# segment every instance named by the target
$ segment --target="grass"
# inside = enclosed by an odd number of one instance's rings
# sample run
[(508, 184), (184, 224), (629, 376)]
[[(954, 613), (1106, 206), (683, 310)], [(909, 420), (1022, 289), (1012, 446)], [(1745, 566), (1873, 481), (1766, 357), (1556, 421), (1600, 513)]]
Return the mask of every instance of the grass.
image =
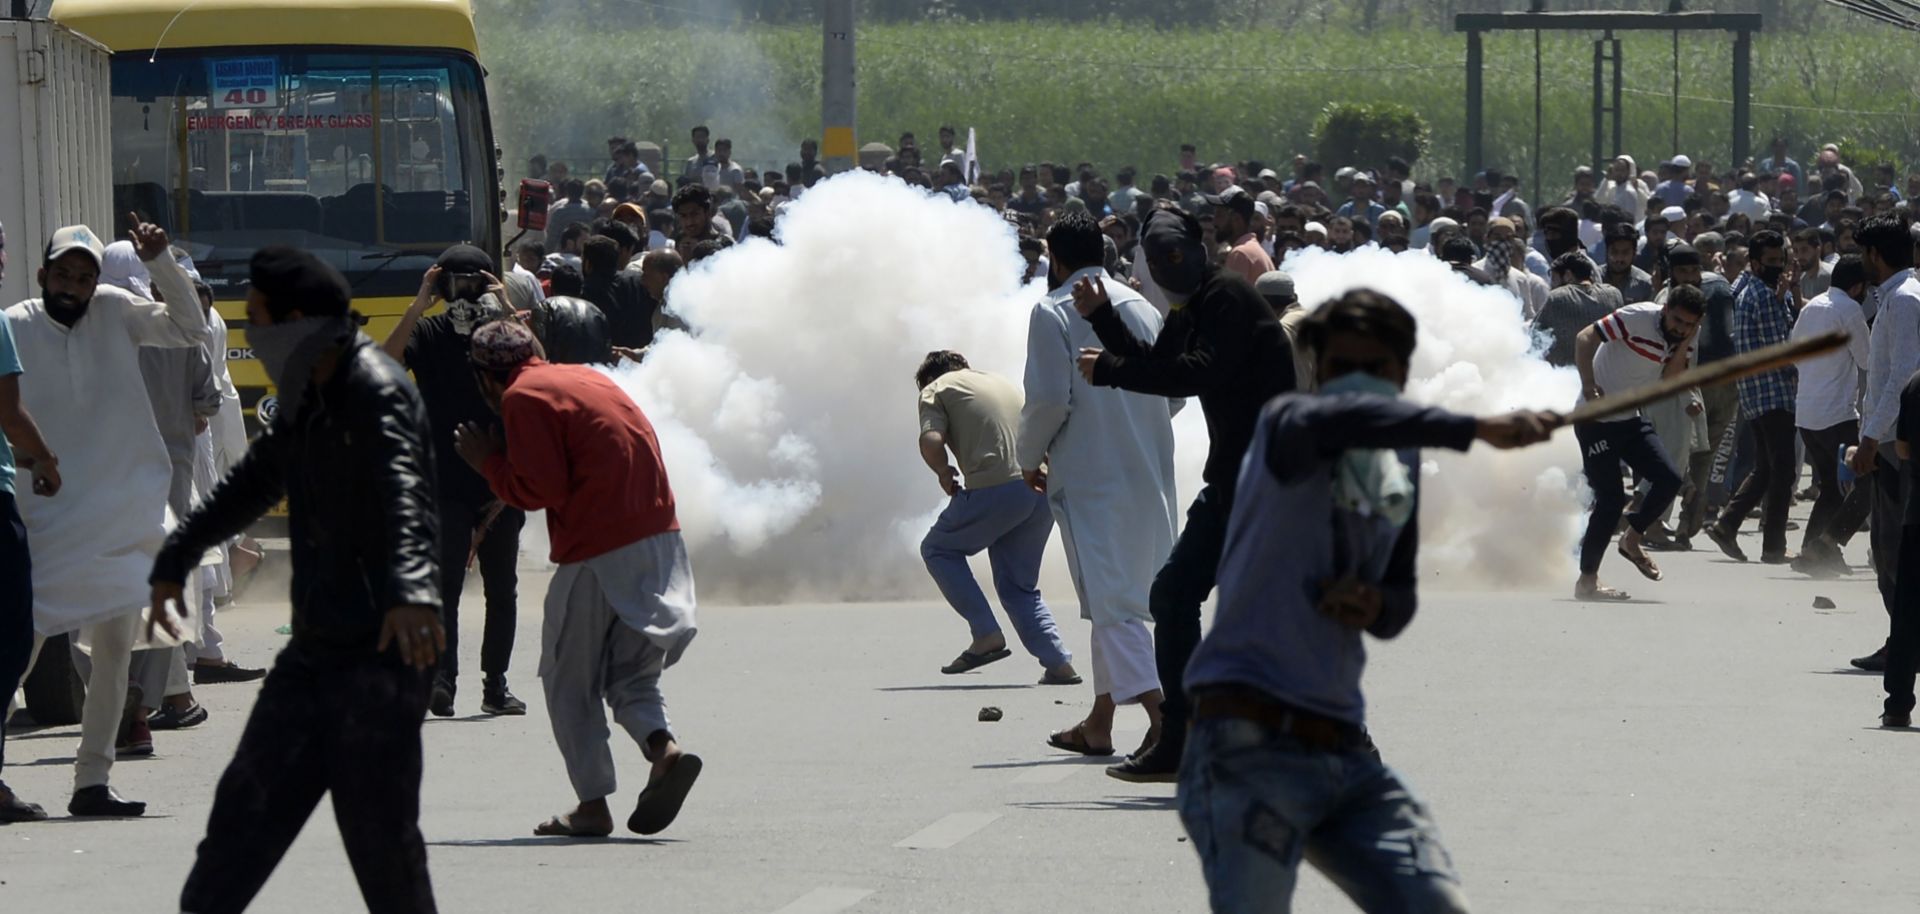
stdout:
[[(1139, 166), (1147, 173), (1172, 171), (1179, 142), (1197, 142), (1206, 160), (1260, 158), (1277, 165), (1307, 149), (1313, 116), (1328, 102), (1389, 100), (1411, 105), (1431, 123), (1434, 148), (1416, 170), (1428, 177), (1459, 173), (1464, 157), (1464, 39), (1446, 30), (1418, 29), (1361, 35), (1337, 29), (1161, 32), (1132, 26), (994, 23), (862, 26), (859, 32), (860, 139), (893, 143), (904, 129), (914, 131), (929, 149), (942, 122), (978, 129), (981, 159), (991, 168), (1041, 160)], [(613, 132), (670, 144), (674, 155), (687, 155), (686, 129), (699, 122), (735, 140), (737, 159), (759, 168), (796, 159), (799, 139), (819, 134), (819, 30), (803, 27), (579, 29), (556, 41), (556, 28), (515, 28), (505, 0), (484, 0), (480, 23), (498, 136), (513, 163), (537, 151), (577, 161), (603, 156), (602, 140)], [(1913, 66), (1914, 35), (1863, 25), (1814, 33), (1763, 33), (1755, 38), (1752, 150), (1763, 157), (1771, 134), (1784, 133), (1803, 162), (1817, 143), (1845, 140), (1888, 150), (1902, 163), (1920, 162), (1920, 69)], [(1679, 143), (1674, 143), (1674, 48), (1670, 34), (1626, 34), (1624, 147), (1644, 164), (1681, 151), (1725, 166), (1731, 149), (1731, 35), (1683, 35), (1680, 47)], [(1572, 168), (1589, 160), (1592, 140), (1592, 36), (1547, 35), (1540, 165), (1548, 192), (1558, 194)], [(1486, 39), (1486, 164), (1530, 177), (1534, 127), (1533, 38), (1501, 34)]]

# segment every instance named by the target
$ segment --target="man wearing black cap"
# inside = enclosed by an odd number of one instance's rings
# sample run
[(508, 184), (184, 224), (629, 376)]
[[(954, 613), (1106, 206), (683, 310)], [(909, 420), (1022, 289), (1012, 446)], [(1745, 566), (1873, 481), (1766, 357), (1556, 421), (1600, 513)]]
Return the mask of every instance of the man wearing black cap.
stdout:
[(1154, 212), (1143, 229), (1143, 245), (1151, 274), (1173, 303), (1167, 322), (1152, 345), (1139, 340), (1116, 314), (1099, 279), (1083, 279), (1074, 289), (1075, 308), (1091, 322), (1106, 350), (1082, 349), (1079, 368), (1092, 384), (1169, 397), (1199, 397), (1211, 443), (1203, 477), (1206, 484), (1190, 507), (1186, 526), (1153, 584), (1148, 603), (1156, 625), (1156, 664), (1165, 695), (1163, 731), (1158, 744), (1108, 771), (1113, 777), (1134, 782), (1170, 782), (1176, 779), (1186, 734), (1188, 709), (1182, 682), (1188, 660), (1200, 639), (1200, 606), (1214, 588), (1236, 476), (1261, 408), (1276, 395), (1293, 390), (1295, 379), (1291, 348), (1269, 305), (1244, 278), (1210, 265), (1199, 220), (1175, 207), (1164, 207)]
[[(456, 456), (454, 430), (468, 422), (491, 423), (493, 418), (467, 362), (471, 335), (480, 325), (507, 316), (488, 256), (477, 248), (460, 244), (447, 250), (424, 276), (418, 296), (383, 344), (386, 353), (412, 371), (432, 424), (440, 540), (439, 569), (448, 647), (441, 657), (431, 702), (432, 713), (443, 718), (454, 714), (458, 669), (459, 603), (469, 562), (475, 558), (480, 566), (486, 606), (482, 653), (483, 689), (482, 711), (494, 715), (522, 715), (526, 706), (510, 692), (506, 679), (516, 632), (518, 551), (525, 514), (496, 500), (481, 477)], [(424, 313), (442, 300), (448, 305), (443, 313), (423, 318)]]
[(357, 330), (347, 283), (337, 271), (305, 252), (275, 245), (258, 251), (251, 261), (247, 340), (281, 394), (282, 410), (212, 495), (171, 534), (152, 567), (152, 621), (177, 636), (183, 583), (207, 549), (241, 532), (286, 496), (292, 549), (292, 636), (265, 681), (231, 763), (218, 785), (208, 826), (179, 903), (183, 913), (236, 914), (247, 907), (328, 791), (350, 863), (370, 911), (427, 914), (435, 910), (418, 815), (422, 757), (420, 730), (428, 702), (432, 668), (447, 639), (441, 625), (433, 464), (426, 407), (402, 368)]
[(1211, 205), (1216, 238), (1228, 241), (1231, 247), (1223, 264), (1228, 271), (1239, 275), (1250, 284), (1274, 268), (1273, 260), (1264, 250), (1253, 228), (1256, 211), (1256, 201), (1253, 196), (1238, 186), (1232, 186), (1220, 194), (1207, 196), (1206, 200)]

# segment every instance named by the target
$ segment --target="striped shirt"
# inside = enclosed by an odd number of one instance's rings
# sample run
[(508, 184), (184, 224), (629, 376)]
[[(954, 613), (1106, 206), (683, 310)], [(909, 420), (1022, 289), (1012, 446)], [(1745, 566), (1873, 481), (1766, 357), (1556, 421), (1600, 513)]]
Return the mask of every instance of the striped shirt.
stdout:
[[(1734, 285), (1734, 347), (1737, 354), (1788, 341), (1795, 318), (1794, 309), (1789, 301), (1781, 297), (1755, 274), (1747, 272)], [(1751, 418), (1773, 411), (1795, 409), (1797, 394), (1797, 371), (1790, 366), (1749, 377), (1738, 382), (1738, 396), (1743, 415)]]
[[(1658, 381), (1673, 350), (1667, 342), (1663, 331), (1662, 306), (1651, 303), (1639, 303), (1619, 309), (1592, 324), (1604, 340), (1594, 358), (1593, 371), (1595, 384), (1606, 394), (1620, 393)], [(1686, 358), (1692, 360), (1694, 349), (1690, 345)]]

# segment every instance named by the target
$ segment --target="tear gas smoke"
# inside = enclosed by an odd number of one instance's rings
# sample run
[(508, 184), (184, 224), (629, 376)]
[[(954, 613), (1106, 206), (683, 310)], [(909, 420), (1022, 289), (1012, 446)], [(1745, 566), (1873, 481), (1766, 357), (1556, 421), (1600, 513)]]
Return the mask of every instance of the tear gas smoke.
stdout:
[[(1043, 293), (1038, 284), (1022, 288), (1014, 231), (988, 209), (926, 196), (895, 181), (855, 172), (823, 183), (794, 204), (780, 223), (780, 244), (753, 240), (688, 269), (671, 286), (670, 305), (701, 334), (663, 333), (644, 364), (616, 369), (614, 376), (648, 414), (659, 434), (704, 598), (732, 602), (933, 598), (916, 545), (945, 500), (915, 451), (918, 424), (913, 372), (928, 350), (956, 349), (976, 368), (1021, 377), (1029, 310)], [(1406, 302), (1422, 322), (1410, 397), (1456, 409), (1485, 413), (1524, 406), (1570, 408), (1577, 380), (1533, 358), (1516, 303), (1500, 292), (1473, 286), (1430, 257), (1369, 252), (1341, 257), (1317, 252), (1289, 260), (1304, 301), (1316, 302), (1365, 284)], [(1519, 453), (1429, 456), (1422, 522), (1424, 571), (1494, 585), (1538, 582), (1567, 574), (1579, 505), (1572, 482), (1579, 463), (1569, 435), (1548, 446)], [(1181, 499), (1196, 493), (1208, 442), (1196, 403), (1176, 419)], [(1056, 539), (1043, 586), (1064, 602), (1071, 594)]]
[[(1389, 295), (1412, 311), (1418, 322), (1418, 338), (1407, 390), (1409, 399), (1468, 414), (1487, 415), (1523, 408), (1570, 410), (1579, 394), (1576, 372), (1548, 365), (1535, 354), (1536, 342), (1523, 324), (1520, 302), (1503, 289), (1477, 285), (1424, 252), (1392, 253), (1381, 248), (1339, 255), (1317, 250), (1297, 252), (1285, 261), (1302, 302), (1319, 303), (1364, 286)], [(1424, 451), (1420, 515), (1421, 559), (1424, 581), (1449, 586), (1505, 586), (1567, 581), (1574, 572), (1573, 548), (1580, 531), (1583, 511), (1578, 447), (1569, 431), (1545, 444), (1517, 451), (1498, 451), (1478, 444), (1466, 455), (1444, 450)]]

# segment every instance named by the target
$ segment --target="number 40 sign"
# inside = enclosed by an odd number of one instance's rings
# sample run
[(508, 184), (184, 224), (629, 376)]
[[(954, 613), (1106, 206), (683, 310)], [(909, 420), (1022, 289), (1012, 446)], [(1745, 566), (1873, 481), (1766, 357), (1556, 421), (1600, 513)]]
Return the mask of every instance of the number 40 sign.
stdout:
[(213, 108), (254, 108), (278, 106), (278, 59), (271, 57), (218, 59), (210, 61), (209, 96)]

